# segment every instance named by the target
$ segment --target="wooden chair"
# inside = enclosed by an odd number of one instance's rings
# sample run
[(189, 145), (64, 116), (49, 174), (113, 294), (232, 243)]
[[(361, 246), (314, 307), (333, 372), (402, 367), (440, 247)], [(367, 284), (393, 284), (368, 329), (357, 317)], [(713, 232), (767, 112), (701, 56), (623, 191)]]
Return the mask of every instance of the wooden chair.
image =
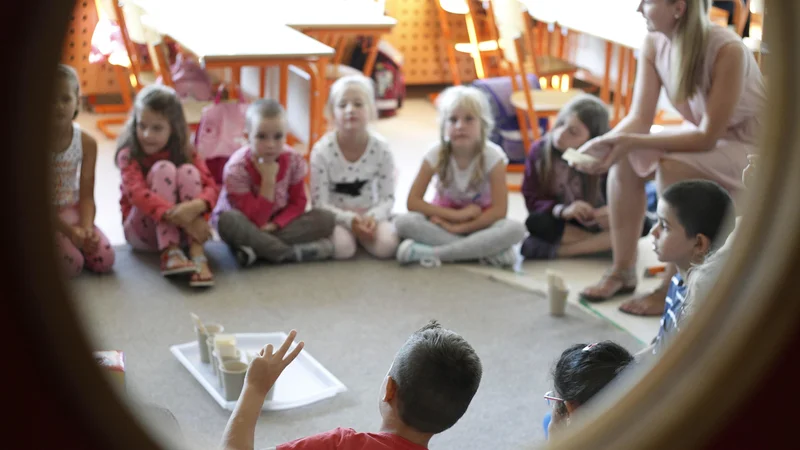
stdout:
[[(527, 79), (530, 72), (526, 69), (531, 67), (530, 60), (535, 58), (534, 53), (525, 51), (525, 45), (526, 39), (522, 35), (514, 40), (517, 62), (510, 65), (515, 69), (510, 71), (510, 77), (513, 90), (510, 101), (514, 108), (520, 127), (521, 137), (526, 154), (532, 146), (531, 136), (534, 141), (540, 139), (539, 119), (544, 118), (551, 119), (556, 116), (566, 103), (584, 91), (577, 89), (533, 89)], [(507, 171), (513, 173), (520, 173), (524, 171), (524, 164), (513, 163), (508, 165)], [(508, 186), (511, 191), (519, 191), (520, 185), (512, 184)]]
[[(437, 6), (442, 36), (447, 53), (449, 67), (454, 86), (461, 84), (455, 52), (467, 53), (471, 55), (475, 66), (476, 77), (480, 79), (492, 76), (498, 76), (502, 74), (502, 61), (504, 60), (491, 2), (484, 2), (485, 7), (475, 0), (434, 0)], [(463, 15), (465, 20), (469, 43), (458, 43), (454, 41), (448, 20), (448, 14)]]
[(579, 67), (569, 61), (567, 57), (569, 51), (570, 33), (562, 29), (558, 25), (535, 21), (525, 9), (522, 13), (525, 26), (523, 35), (531, 52), (531, 56), (527, 62), (526, 71), (537, 74), (541, 89), (553, 89), (565, 91), (572, 89), (572, 84)]
[[(143, 65), (139, 58), (139, 54), (135, 44), (130, 37), (125, 13), (123, 9), (124, 0), (113, 2), (117, 22), (131, 63), (126, 68), (115, 66), (115, 71), (121, 71), (127, 69), (131, 74), (126, 77), (129, 81), (124, 85), (127, 89), (120, 85), (121, 89), (130, 92), (130, 87), (137, 93), (145, 86), (156, 83), (160, 76), (161, 83), (170, 87), (175, 87), (171, 74), (169, 60), (169, 51), (167, 47), (168, 38), (155, 32), (151, 32), (156, 38), (156, 42), (147, 42), (148, 53), (152, 62), (153, 71), (142, 70)], [(208, 101), (199, 101), (187, 99), (182, 101), (186, 121), (192, 131), (196, 131), (199, 124), (203, 108), (214, 102)], [(117, 135), (108, 130), (108, 125), (125, 123), (125, 118), (111, 118), (98, 120), (98, 126), (105, 135), (112, 139)], [(127, 95), (126, 111), (133, 107), (131, 96)], [(123, 93), (124, 102), (126, 97)]]

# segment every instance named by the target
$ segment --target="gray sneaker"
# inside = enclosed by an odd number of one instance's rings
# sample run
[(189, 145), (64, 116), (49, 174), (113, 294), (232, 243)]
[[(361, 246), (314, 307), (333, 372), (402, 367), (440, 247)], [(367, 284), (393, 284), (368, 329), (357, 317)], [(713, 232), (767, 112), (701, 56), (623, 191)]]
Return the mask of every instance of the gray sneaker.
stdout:
[(517, 254), (519, 253), (515, 249), (515, 247), (511, 247), (499, 254), (491, 257), (482, 258), (481, 261), (482, 262), (489, 265), (500, 268), (513, 268), (516, 266), (518, 259)]
[(248, 267), (253, 265), (256, 261), (257, 257), (254, 251), (251, 247), (245, 246), (241, 246), (235, 250), (235, 254), (237, 261), (241, 267)]
[(330, 259), (333, 256), (334, 250), (333, 240), (326, 238), (315, 241), (301, 244), (297, 244), (293, 246), (295, 254), (295, 259), (298, 262), (313, 261), (318, 261)]

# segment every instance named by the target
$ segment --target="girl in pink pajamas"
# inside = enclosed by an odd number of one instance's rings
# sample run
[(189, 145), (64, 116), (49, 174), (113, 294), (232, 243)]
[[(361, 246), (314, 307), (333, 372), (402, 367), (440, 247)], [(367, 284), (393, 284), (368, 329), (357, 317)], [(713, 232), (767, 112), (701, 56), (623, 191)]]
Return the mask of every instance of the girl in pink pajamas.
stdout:
[(53, 202), (57, 209), (56, 234), (60, 262), (65, 273), (71, 277), (77, 276), (84, 267), (94, 272), (101, 273), (110, 271), (113, 265), (115, 254), (106, 236), (93, 224), (95, 216), (94, 189), (95, 164), (97, 153), (97, 144), (94, 138), (82, 131), (78, 125), (73, 122), (78, 113), (79, 83), (77, 74), (71, 66), (59, 65), (57, 71), (56, 98), (54, 120), (56, 142), (52, 155), (52, 166), (54, 181), (54, 191)]
[[(133, 110), (118, 143), (116, 161), (122, 172), (121, 205), (126, 240), (137, 250), (161, 252), (161, 273), (165, 276), (191, 274), (190, 287), (207, 287), (215, 283), (202, 245), (212, 237), (207, 215), (215, 206), (219, 191), (207, 167), (188, 142), (189, 131), (178, 96), (174, 90), (162, 85), (152, 85), (145, 88), (137, 95)], [(188, 241), (189, 258), (183, 251), (182, 245)]]

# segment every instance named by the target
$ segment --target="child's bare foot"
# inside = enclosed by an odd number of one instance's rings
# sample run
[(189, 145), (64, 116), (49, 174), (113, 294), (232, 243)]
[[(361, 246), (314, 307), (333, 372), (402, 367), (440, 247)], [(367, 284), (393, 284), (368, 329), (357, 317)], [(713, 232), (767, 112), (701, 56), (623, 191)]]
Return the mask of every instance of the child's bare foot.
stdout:
[(182, 274), (191, 273), (196, 271), (195, 263), (189, 260), (183, 251), (176, 246), (170, 246), (161, 253), (161, 272), (163, 276), (172, 276)]

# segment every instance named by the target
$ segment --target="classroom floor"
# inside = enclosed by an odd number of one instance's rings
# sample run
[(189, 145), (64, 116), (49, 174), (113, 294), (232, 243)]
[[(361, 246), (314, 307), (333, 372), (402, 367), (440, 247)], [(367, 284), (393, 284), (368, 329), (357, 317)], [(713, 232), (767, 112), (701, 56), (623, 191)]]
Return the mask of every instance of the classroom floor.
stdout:
[[(658, 318), (642, 318), (620, 313), (616, 307), (628, 297), (621, 297), (601, 304), (581, 305), (576, 294), (581, 288), (598, 280), (608, 265), (608, 259), (590, 258), (544, 262), (525, 262), (517, 273), (473, 265), (459, 265), (467, 270), (486, 275), (494, 279), (539, 292), (544, 290), (544, 268), (556, 269), (563, 273), (571, 290), (570, 301), (606, 319), (635, 336), (641, 342), (649, 342), (658, 330)], [(393, 150), (398, 171), (397, 202), (394, 210), (398, 213), (406, 211), (405, 200), (423, 156), (432, 143), (438, 141), (438, 130), (435, 107), (423, 96), (407, 99), (395, 117), (378, 120), (374, 128), (388, 139)], [(119, 197), (120, 174), (114, 163), (115, 143), (101, 135), (95, 124), (98, 116), (84, 112), (77, 119), (81, 126), (98, 140), (98, 155), (95, 196), (97, 207), (96, 224), (106, 233), (113, 245), (124, 245), (125, 241), (121, 224)], [(522, 221), (527, 217), (523, 197), (518, 193), (510, 193), (508, 217)], [(640, 243), (639, 274), (648, 265), (657, 263), (645, 237)], [(640, 285), (640, 292), (657, 284), (656, 280), (644, 280)], [(509, 175), (509, 180), (519, 182), (515, 175)]]

